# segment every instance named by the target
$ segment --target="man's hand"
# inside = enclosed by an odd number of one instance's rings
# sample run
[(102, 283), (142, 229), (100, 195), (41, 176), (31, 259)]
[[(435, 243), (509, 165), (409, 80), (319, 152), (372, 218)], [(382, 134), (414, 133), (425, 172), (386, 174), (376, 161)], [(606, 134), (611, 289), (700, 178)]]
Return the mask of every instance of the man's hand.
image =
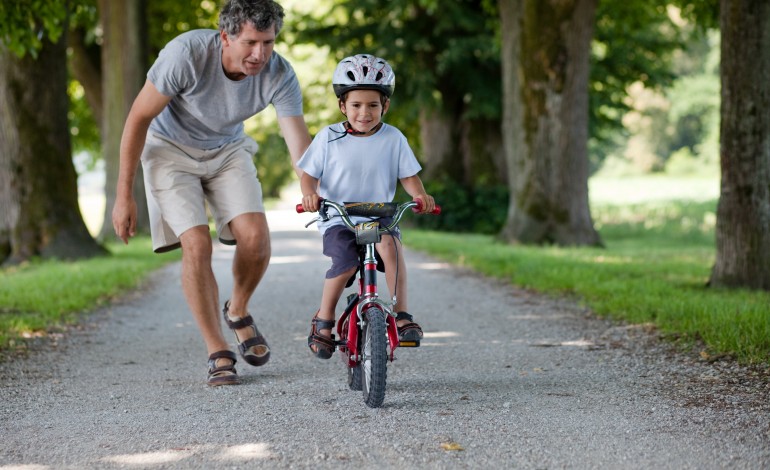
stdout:
[(127, 245), (129, 237), (135, 236), (136, 232), (137, 208), (136, 203), (132, 196), (125, 199), (117, 198), (113, 208), (112, 215), (112, 221), (114, 230), (117, 236)]

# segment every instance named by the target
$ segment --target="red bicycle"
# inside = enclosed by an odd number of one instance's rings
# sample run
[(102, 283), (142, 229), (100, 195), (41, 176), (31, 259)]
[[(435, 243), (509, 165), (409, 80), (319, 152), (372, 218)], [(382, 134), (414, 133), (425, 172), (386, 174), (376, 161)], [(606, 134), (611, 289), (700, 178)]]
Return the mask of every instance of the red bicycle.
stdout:
[[(349, 386), (351, 390), (362, 391), (365, 404), (373, 409), (381, 406), (385, 396), (387, 373), (387, 363), (394, 360), (394, 352), (397, 347), (419, 347), (420, 341), (400, 342), (396, 324), (396, 316), (392, 309), (395, 299), (389, 303), (379, 299), (377, 284), (377, 261), (375, 255), (375, 245), (379, 243), (383, 234), (392, 233), (408, 209), (421, 212), (421, 201), (412, 201), (400, 204), (394, 203), (346, 203), (342, 204), (327, 200), (321, 200), (317, 217), (310, 221), (305, 227), (319, 221), (327, 221), (334, 217), (340, 217), (346, 227), (355, 232), (360, 251), (360, 263), (358, 273), (358, 292), (347, 296), (347, 305), (336, 324), (339, 340), (334, 342), (342, 354), (347, 367)], [(366, 222), (355, 224), (351, 219), (354, 215), (368, 218)], [(381, 226), (380, 219), (384, 217), (392, 217), (392, 222)], [(299, 203), (296, 207), (298, 214), (305, 211)], [(438, 204), (432, 213), (439, 214), (441, 210)], [(330, 215), (327, 209), (334, 209), (337, 214)]]

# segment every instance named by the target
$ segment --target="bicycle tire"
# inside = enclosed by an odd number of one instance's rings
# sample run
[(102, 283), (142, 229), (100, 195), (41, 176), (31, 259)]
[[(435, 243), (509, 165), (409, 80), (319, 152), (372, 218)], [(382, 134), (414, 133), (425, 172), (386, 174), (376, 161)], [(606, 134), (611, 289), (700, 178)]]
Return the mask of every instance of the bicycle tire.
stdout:
[(357, 391), (362, 391), (362, 368), (360, 363), (353, 367), (348, 367), (348, 385), (350, 390)]
[(365, 320), (362, 330), (362, 359), (360, 367), (362, 374), (362, 389), (365, 404), (371, 408), (377, 408), (381, 406), (384, 400), (386, 387), (388, 354), (387, 353), (387, 341), (385, 312), (377, 306), (373, 306), (366, 309), (363, 314)]

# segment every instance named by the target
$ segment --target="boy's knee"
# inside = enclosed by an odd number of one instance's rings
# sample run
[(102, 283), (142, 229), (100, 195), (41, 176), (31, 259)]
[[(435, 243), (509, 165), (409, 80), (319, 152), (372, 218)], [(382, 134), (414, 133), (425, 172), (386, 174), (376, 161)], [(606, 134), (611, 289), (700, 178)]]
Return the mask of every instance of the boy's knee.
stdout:
[(397, 242), (391, 238), (387, 239), (383, 238), (382, 242), (378, 245), (377, 250), (381, 258), (386, 262), (396, 259), (397, 253), (401, 251), (401, 247), (396, 245)]

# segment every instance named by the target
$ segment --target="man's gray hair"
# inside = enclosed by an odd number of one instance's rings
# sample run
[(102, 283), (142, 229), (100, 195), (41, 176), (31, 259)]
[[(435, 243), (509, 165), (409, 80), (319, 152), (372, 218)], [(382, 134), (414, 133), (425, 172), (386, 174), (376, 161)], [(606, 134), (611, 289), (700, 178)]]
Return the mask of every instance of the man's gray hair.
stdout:
[(241, 31), (242, 25), (247, 22), (252, 24), (259, 31), (265, 31), (274, 26), (276, 35), (278, 34), (283, 25), (284, 11), (281, 5), (272, 0), (228, 0), (222, 8), (220, 13), (219, 22), (219, 29), (230, 36), (238, 36)]

